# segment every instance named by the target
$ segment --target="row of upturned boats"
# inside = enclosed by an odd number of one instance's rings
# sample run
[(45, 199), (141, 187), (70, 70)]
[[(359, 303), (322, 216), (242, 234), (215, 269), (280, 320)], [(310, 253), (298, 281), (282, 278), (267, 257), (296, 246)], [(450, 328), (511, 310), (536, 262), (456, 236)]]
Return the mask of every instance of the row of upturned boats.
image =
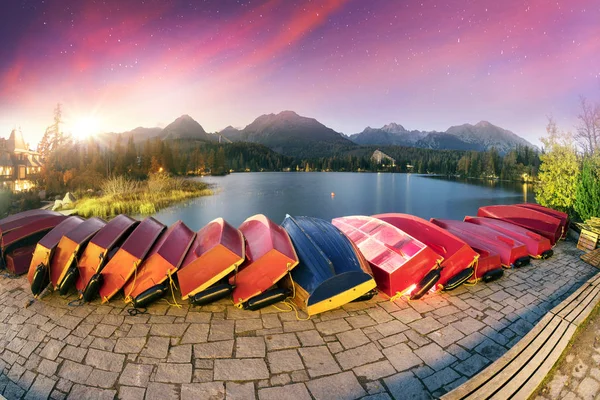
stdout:
[(218, 217), (195, 233), (180, 220), (168, 228), (152, 217), (139, 221), (122, 214), (107, 222), (98, 218), (83, 219), (46, 210), (29, 210), (0, 220), (1, 260), (7, 270), (17, 275), (26, 273), (35, 298), (49, 288), (67, 296), (74, 289), (85, 302), (100, 298), (104, 304), (122, 290), (126, 302), (140, 309), (170, 293), (174, 297), (178, 287), (182, 299), (201, 306), (230, 295), (237, 307), (254, 310), (289, 299), (309, 315), (320, 313), (353, 301), (371, 298), (377, 290), (390, 297), (407, 296), (415, 300), (429, 292), (453, 289), (466, 282), (493, 281), (503, 276), (503, 268), (520, 267), (529, 263), (530, 258), (549, 258), (555, 243), (566, 236), (569, 223), (567, 214), (534, 204), (481, 206), (476, 217), (467, 217), (462, 221), (438, 219), (425, 220), (411, 215), (394, 213), (369, 216), (352, 216), (336, 218), (330, 222), (316, 218), (287, 216), (280, 226), (261, 214), (249, 217), (237, 229)]

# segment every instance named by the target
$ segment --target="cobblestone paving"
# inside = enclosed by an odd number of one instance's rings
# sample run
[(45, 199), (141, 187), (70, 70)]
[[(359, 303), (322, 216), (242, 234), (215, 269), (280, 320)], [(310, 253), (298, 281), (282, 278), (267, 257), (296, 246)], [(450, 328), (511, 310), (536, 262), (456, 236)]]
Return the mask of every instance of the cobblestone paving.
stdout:
[(67, 306), (69, 300), (53, 293), (25, 308), (24, 304), (32, 298), (25, 278), (14, 279), (0, 278), (0, 391), (7, 399), (114, 399), (288, 399), (426, 399), (439, 396), (464, 382), (499, 357), (529, 331), (544, 314), (593, 275), (597, 270), (579, 260), (579, 253), (572, 243), (562, 243), (556, 249), (556, 255), (548, 261), (534, 261), (532, 266), (507, 271), (503, 279), (493, 283), (460, 288), (452, 292), (427, 296), (423, 300), (391, 302), (379, 297), (368, 302), (354, 303), (305, 321), (298, 321), (294, 314), (281, 312), (272, 307), (257, 312), (241, 311), (225, 302), (199, 308), (186, 305), (180, 308), (161, 303), (150, 307), (147, 314), (130, 316), (120, 299), (103, 306), (98, 303), (76, 307)]

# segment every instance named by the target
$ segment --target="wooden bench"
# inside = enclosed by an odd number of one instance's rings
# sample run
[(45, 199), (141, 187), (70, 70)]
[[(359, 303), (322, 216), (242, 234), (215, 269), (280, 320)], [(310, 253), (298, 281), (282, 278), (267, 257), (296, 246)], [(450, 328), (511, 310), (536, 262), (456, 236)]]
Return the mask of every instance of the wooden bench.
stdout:
[(565, 300), (555, 307), (536, 324), (534, 328), (500, 358), (478, 374), (452, 391), (440, 398), (444, 400), (467, 399), (528, 399), (541, 383), (562, 354), (580, 324), (585, 321), (594, 308), (600, 301), (600, 273), (589, 280)]

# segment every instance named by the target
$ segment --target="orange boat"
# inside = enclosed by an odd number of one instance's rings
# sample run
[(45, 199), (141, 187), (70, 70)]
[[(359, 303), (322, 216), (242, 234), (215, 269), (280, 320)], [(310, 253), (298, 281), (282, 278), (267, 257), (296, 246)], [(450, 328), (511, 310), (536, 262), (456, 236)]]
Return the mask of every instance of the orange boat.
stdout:
[(27, 272), (29, 268), (34, 249), (35, 244), (57, 225), (63, 221), (66, 217), (62, 215), (56, 216), (45, 216), (29, 222), (21, 226), (15, 228), (2, 235), (0, 242), (0, 261), (13, 273), (19, 275)]
[[(86, 247), (78, 263), (79, 274), (76, 283), (77, 290), (81, 293), (85, 293), (90, 281), (94, 275), (100, 271), (108, 260), (110, 252), (120, 244), (137, 225), (140, 222), (123, 214), (121, 214), (112, 219), (102, 228), (97, 232)], [(91, 288), (90, 292), (94, 291)]]
[(74, 229), (85, 220), (76, 216), (72, 216), (65, 219), (48, 233), (37, 243), (30, 264), (28, 274), (28, 280), (31, 286), (32, 292), (36, 297), (48, 286), (50, 277), (49, 272), (50, 262), (57, 246), (62, 237), (67, 233)]
[[(142, 262), (166, 226), (149, 216), (141, 222), (133, 231), (116, 253), (105, 266), (100, 273), (101, 279), (99, 290), (99, 294), (103, 303), (108, 302), (125, 284), (137, 271), (138, 267)], [(84, 298), (91, 298), (84, 294)]]
[(50, 266), (50, 281), (55, 290), (59, 290), (61, 295), (65, 295), (74, 284), (77, 277), (78, 271), (76, 261), (89, 241), (100, 229), (106, 225), (105, 221), (99, 218), (94, 217), (86, 220), (81, 223), (75, 228), (63, 235), (59, 242), (51, 261)]
[(332, 223), (354, 242), (366, 259), (370, 262), (375, 280), (380, 291), (391, 297), (399, 295), (409, 295), (414, 299), (420, 298), (435, 284), (440, 277), (440, 270), (438, 266), (443, 259), (440, 255), (420, 241), (394, 226), (376, 218), (364, 216), (350, 216), (333, 219)]
[(163, 284), (167, 279), (171, 279), (172, 275), (177, 271), (190, 247), (196, 234), (181, 221), (177, 221), (166, 231), (162, 233), (139, 268), (137, 273), (124, 285), (125, 303), (131, 303), (136, 307), (142, 308), (166, 294), (167, 290), (169, 286)]
[(241, 265), (245, 258), (245, 248), (244, 237), (240, 231), (226, 222), (223, 218), (217, 218), (198, 231), (191, 247), (183, 261), (181, 268), (177, 271), (177, 275), (183, 300), (190, 298), (192, 303), (199, 305), (206, 304), (228, 295), (233, 291), (233, 286), (227, 285), (222, 287), (214, 288), (214, 284), (224, 278)]
[[(229, 279), (229, 284), (236, 286), (233, 290), (233, 301), (236, 306), (253, 310), (272, 303), (271, 293), (263, 293), (289, 273), (299, 262), (298, 257), (287, 233), (284, 229), (260, 213), (247, 219), (240, 225), (239, 229), (246, 239), (246, 260), (235, 275)], [(283, 291), (275, 297), (285, 296)]]

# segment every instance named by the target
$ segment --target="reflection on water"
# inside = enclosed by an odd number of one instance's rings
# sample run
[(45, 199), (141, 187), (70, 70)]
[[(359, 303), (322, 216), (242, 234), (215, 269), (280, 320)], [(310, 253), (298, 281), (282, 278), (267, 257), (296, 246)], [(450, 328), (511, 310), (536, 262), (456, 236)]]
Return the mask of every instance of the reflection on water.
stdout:
[(257, 213), (262, 213), (280, 224), (287, 214), (314, 216), (328, 220), (345, 215), (368, 215), (387, 212), (400, 212), (413, 214), (428, 219), (432, 217), (442, 218), (463, 219), (465, 215), (475, 215), (479, 206), (497, 204), (509, 204), (534, 201), (533, 190), (525, 184), (508, 182), (450, 179), (412, 174), (364, 173), (300, 173), (271, 172), (267, 173), (240, 173), (222, 177), (206, 177), (200, 179), (214, 185), (218, 189), (215, 195), (194, 200), (185, 204), (174, 206), (157, 213), (155, 217), (168, 225), (180, 219), (196, 231), (213, 219), (221, 216), (236, 227), (246, 218)]

